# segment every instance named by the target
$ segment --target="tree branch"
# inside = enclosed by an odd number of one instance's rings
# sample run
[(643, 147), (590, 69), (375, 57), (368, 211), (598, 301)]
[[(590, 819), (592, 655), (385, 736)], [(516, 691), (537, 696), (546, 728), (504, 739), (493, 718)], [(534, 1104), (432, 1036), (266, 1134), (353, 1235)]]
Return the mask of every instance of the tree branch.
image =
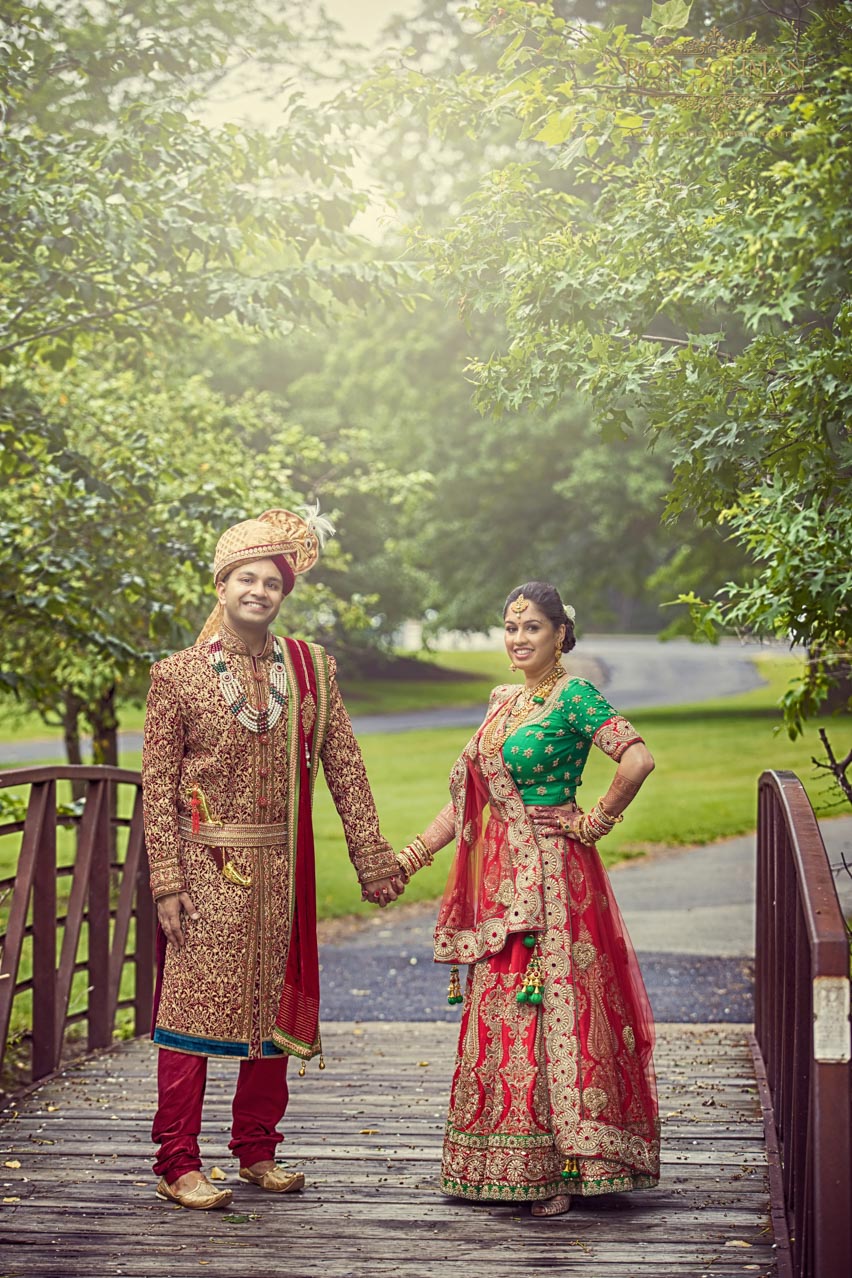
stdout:
[(69, 321), (39, 330), (17, 340), (0, 346), (0, 354), (48, 337), (53, 337), (70, 330), (82, 328), (90, 322), (106, 320), (140, 311), (155, 305), (169, 294), (164, 292), (131, 306), (117, 307), (88, 313)]
[(843, 760), (838, 760), (835, 756), (825, 729), (820, 727), (819, 734), (829, 761), (828, 763), (812, 757), (812, 762), (819, 768), (831, 772), (848, 801), (852, 805), (852, 782), (847, 775), (848, 770), (852, 762), (852, 749)]

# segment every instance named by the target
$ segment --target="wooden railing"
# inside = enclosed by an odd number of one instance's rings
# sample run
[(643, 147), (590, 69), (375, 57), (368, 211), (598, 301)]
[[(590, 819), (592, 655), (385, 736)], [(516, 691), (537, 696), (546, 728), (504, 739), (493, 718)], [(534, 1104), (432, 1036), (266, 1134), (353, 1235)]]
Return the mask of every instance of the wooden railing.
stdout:
[[(110, 1045), (119, 1008), (133, 1007), (133, 1033), (149, 1030), (153, 1000), (155, 916), (148, 887), (139, 773), (111, 767), (69, 765), (0, 771), (0, 790), (28, 787), (25, 816), (0, 823), (0, 836), (21, 836), (16, 876), (0, 881), (0, 899), (6, 924), (0, 939), (0, 1063), (5, 1055), (16, 998), (31, 997), (31, 1079), (42, 1078), (59, 1068), (67, 1026), (86, 1019), (88, 1051)], [(83, 800), (57, 808), (57, 785), (71, 781)], [(122, 976), (127, 963), (134, 965), (133, 995), (121, 997)], [(86, 972), (75, 988), (75, 974)], [(59, 829), (71, 831), (57, 839)]]
[(779, 1149), (784, 1202), (793, 1274), (798, 1278), (848, 1278), (852, 1271), (852, 1066), (850, 1062), (850, 952), (849, 937), (819, 827), (801, 781), (791, 772), (764, 772), (759, 781), (755, 1001), (755, 1033), (766, 1070)]

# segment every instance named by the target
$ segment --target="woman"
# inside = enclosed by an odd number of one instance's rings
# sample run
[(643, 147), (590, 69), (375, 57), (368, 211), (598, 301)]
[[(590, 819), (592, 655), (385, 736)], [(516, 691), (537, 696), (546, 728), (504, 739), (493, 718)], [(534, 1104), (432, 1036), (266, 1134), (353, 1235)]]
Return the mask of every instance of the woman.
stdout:
[[(512, 668), (523, 672), (525, 683), (495, 688), (484, 721), (452, 769), (452, 801), (399, 856), (403, 877), (409, 877), (455, 836), (458, 847), (434, 933), (436, 960), (471, 965), (463, 998), (455, 966), (451, 971), (449, 1002), (464, 1002), (442, 1159), (442, 1189), (465, 1199), (531, 1202), (534, 1216), (558, 1215), (570, 1209), (572, 1197), (651, 1187), (659, 1180), (659, 1145), (651, 1012), (637, 963), (594, 843), (613, 828), (655, 765), (641, 738), (590, 683), (567, 675), (560, 656), (574, 647), (573, 609), (566, 610), (555, 587), (535, 581), (511, 591), (504, 609), (505, 642)], [(592, 742), (618, 763), (615, 775), (603, 798), (584, 813), (574, 799)]]

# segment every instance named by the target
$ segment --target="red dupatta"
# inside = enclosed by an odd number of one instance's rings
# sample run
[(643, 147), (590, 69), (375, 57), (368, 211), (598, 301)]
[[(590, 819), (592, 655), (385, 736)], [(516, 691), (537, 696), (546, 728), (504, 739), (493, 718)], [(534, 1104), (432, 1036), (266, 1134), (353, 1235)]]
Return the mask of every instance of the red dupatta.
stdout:
[[(500, 951), (511, 933), (541, 930), (544, 926), (541, 855), (524, 803), (498, 748), (494, 753), (482, 747), (488, 740), (486, 729), (503, 707), (498, 707), (469, 742), (453, 769), (450, 781), (459, 833), (456, 852), (436, 924), (434, 955), (436, 962), (469, 963)], [(484, 831), (483, 822), (487, 806), (492, 811)]]
[(319, 972), (316, 915), (315, 857), (312, 818), (312, 796), (320, 750), (327, 726), (329, 677), (325, 654), (322, 648), (289, 638), (284, 640), (289, 692), (288, 735), (288, 849), (291, 867), (289, 912), (290, 920), (288, 957), (276, 1023), (272, 1033), (273, 1043), (284, 1053), (308, 1060), (320, 1051), (319, 1022)]

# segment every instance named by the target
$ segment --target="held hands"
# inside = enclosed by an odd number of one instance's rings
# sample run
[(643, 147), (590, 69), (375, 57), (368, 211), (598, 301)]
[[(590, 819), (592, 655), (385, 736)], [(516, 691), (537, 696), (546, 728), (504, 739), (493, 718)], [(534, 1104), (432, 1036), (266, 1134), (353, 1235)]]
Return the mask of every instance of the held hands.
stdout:
[(395, 875), (369, 883), (362, 888), (362, 899), (378, 904), (381, 909), (402, 895), (404, 891), (404, 883), (400, 875)]
[(180, 947), (186, 943), (183, 914), (193, 921), (199, 920), (200, 915), (187, 892), (169, 894), (158, 899), (156, 903), (159, 923), (166, 937), (168, 943)]
[(401, 896), (414, 873), (432, 863), (434, 854), (427, 845), (422, 835), (418, 835), (396, 855), (398, 873), (362, 886), (362, 899), (377, 902), (381, 908)]

